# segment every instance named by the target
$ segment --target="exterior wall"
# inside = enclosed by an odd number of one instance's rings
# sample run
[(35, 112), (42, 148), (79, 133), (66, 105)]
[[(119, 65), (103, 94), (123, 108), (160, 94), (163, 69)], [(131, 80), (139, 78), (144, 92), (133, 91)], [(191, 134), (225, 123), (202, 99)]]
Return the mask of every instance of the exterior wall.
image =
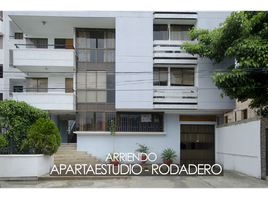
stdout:
[[(201, 124), (216, 125), (216, 122), (179, 122), (179, 114), (165, 114), (164, 119), (164, 133), (153, 133), (149, 135), (145, 132), (137, 132), (121, 135), (120, 132), (116, 133), (114, 138), (115, 142), (115, 151), (121, 153), (133, 153), (138, 147), (136, 143), (144, 144), (150, 148), (149, 152), (154, 152), (157, 156), (157, 160), (152, 163), (163, 163), (161, 158), (161, 154), (164, 149), (171, 148), (175, 150), (178, 157), (174, 161), (174, 163), (180, 164), (180, 124)], [(77, 133), (77, 151), (86, 151), (99, 158), (105, 161), (107, 154), (113, 151), (113, 144), (112, 137), (109, 132), (107, 132), (102, 134), (98, 133), (93, 133), (86, 135), (81, 134)], [(147, 161), (148, 165), (151, 162)], [(123, 163), (130, 163), (128, 162), (120, 162)]]
[(21, 101), (25, 101), (27, 103), (35, 107), (45, 110), (74, 110), (75, 108), (75, 95), (72, 93), (13, 93), (13, 100)]
[(116, 109), (152, 109), (153, 107), (153, 42), (153, 12), (137, 12), (130, 16), (117, 16), (116, 19)]
[(254, 177), (261, 178), (261, 157), (260, 146), (261, 142), (260, 135), (260, 117), (245, 120), (238, 122), (222, 125), (218, 126), (216, 130), (216, 139), (215, 143), (216, 147), (216, 163), (221, 164), (225, 170), (233, 170), (241, 172)]
[(37, 177), (45, 174), (50, 172), (53, 166), (54, 162), (54, 156), (44, 156), (43, 154), (29, 155), (21, 155), (17, 154), (17, 155), (13, 154), (15, 155), (0, 155), (0, 177), (7, 177), (5, 178), (12, 177)]
[[(228, 116), (228, 121), (225, 120), (225, 123), (228, 123), (243, 120), (241, 111), (246, 109), (247, 111), (247, 119), (252, 118), (257, 116), (256, 110), (258, 109), (252, 109), (248, 107), (251, 101), (250, 99), (244, 102), (240, 102), (236, 100), (236, 106), (234, 110), (225, 114), (224, 113), (224, 117)], [(236, 114), (236, 118), (235, 116)]]
[[(214, 85), (216, 84), (211, 81), (211, 76), (214, 76), (213, 70), (217, 69), (226, 70), (230, 65), (234, 64), (234, 59), (225, 59), (222, 63), (213, 65), (212, 61), (208, 59), (202, 59), (198, 58), (198, 67), (197, 71), (198, 75), (198, 109), (234, 109), (235, 103), (234, 105), (234, 100), (230, 100), (229, 97), (225, 97), (222, 99), (220, 95), (223, 92)], [(223, 22), (226, 18), (232, 12), (206, 12), (198, 12), (198, 20), (196, 28), (209, 29), (213, 29), (219, 27), (219, 23)]]

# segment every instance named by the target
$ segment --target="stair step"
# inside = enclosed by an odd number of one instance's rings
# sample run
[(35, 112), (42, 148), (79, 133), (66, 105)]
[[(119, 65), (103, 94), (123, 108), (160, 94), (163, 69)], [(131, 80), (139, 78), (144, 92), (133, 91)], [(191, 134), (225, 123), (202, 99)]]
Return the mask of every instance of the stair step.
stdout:
[(78, 161), (70, 162), (67, 161), (63, 162), (54, 162), (54, 166), (55, 164), (58, 168), (60, 165), (60, 164), (64, 164), (70, 166), (68, 165), (75, 166), (75, 164), (85, 164), (94, 166), (92, 165), (97, 164), (105, 164), (106, 162), (98, 160), (94, 161), (86, 161), (76, 162)]
[(98, 159), (96, 157), (88, 156), (85, 155), (84, 157), (79, 156), (81, 157), (73, 157), (69, 158), (71, 157), (58, 158), (54, 158), (54, 162), (57, 161), (78, 161), (76, 160), (80, 161), (78, 160), (94, 161)]
[(54, 159), (63, 158), (63, 159), (66, 158), (72, 158), (87, 157), (94, 157), (90, 154), (77, 154), (73, 153), (75, 154), (56, 154), (54, 155)]
[(82, 152), (84, 151), (71, 150), (62, 150), (58, 149), (57, 153), (71, 153), (78, 152)]

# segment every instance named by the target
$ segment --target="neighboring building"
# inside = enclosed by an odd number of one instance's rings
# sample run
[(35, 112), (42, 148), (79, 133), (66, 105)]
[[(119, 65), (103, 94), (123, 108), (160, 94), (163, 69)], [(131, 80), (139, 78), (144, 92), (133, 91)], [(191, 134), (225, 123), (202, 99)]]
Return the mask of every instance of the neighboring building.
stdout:
[(106, 155), (112, 151), (112, 139), (109, 132), (109, 122), (113, 119), (116, 124), (115, 148), (117, 152), (133, 152), (137, 147), (136, 143), (147, 144), (158, 156), (157, 162), (161, 162), (160, 155), (164, 148), (173, 148), (179, 156), (175, 163), (215, 163), (215, 125), (224, 123), (224, 113), (235, 109), (235, 101), (220, 96), (221, 91), (217, 89), (211, 79), (214, 69), (224, 70), (234, 63), (234, 59), (227, 59), (220, 64), (213, 66), (213, 62), (207, 59), (202, 60), (196, 55), (192, 56), (179, 48), (184, 41), (195, 43), (187, 38), (187, 33), (191, 27), (213, 29), (226, 19), (231, 12), (164, 12), (76, 11), (72, 12), (68, 11), (9, 11), (4, 13), (0, 23), (0, 45), (4, 46), (0, 51), (0, 64), (4, 73), (0, 81), (0, 89), (4, 99), (12, 99), (25, 102), (49, 112), (51, 120), (55, 122), (61, 133), (62, 143), (77, 142), (77, 149), (87, 151), (104, 160)]
[(242, 120), (252, 118), (258, 116), (257, 114), (257, 110), (256, 108), (254, 109), (249, 108), (249, 105), (251, 101), (250, 99), (243, 102), (237, 101), (236, 99), (236, 108), (232, 111), (228, 112), (224, 114), (224, 123), (228, 123)]

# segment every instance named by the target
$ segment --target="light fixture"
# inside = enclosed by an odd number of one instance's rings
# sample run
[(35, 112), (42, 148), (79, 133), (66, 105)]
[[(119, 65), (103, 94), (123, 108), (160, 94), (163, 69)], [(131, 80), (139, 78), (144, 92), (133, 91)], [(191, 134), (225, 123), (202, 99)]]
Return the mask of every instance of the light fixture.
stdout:
[(47, 24), (46, 23), (46, 21), (42, 21), (43, 25)]

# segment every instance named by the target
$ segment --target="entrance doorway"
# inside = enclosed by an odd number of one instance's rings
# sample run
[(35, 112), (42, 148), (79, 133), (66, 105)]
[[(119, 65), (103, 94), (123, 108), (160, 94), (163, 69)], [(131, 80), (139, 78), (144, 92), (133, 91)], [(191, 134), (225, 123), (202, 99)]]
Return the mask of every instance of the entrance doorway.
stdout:
[(214, 125), (181, 125), (181, 148), (180, 163), (181, 165), (196, 164), (211, 164), (211, 165), (215, 164), (215, 143), (214, 134), (215, 130)]
[(266, 129), (266, 176), (268, 176), (268, 129)]

